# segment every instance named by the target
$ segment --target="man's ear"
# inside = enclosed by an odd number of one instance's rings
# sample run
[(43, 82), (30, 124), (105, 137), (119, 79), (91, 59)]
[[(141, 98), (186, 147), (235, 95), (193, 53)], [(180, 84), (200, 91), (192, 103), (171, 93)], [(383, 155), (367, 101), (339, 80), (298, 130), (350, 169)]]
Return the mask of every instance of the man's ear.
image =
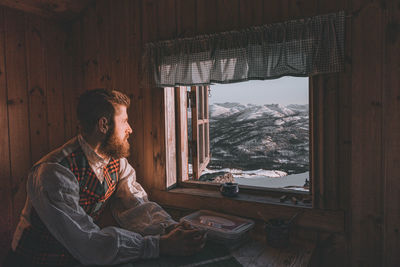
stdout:
[(106, 134), (109, 128), (109, 126), (108, 119), (105, 117), (101, 117), (98, 122), (98, 127), (100, 132), (104, 134)]

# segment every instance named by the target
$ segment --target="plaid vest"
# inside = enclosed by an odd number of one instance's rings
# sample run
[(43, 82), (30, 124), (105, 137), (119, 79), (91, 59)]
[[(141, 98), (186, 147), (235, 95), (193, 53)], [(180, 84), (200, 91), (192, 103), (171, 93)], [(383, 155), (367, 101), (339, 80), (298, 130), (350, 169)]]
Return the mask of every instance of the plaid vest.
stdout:
[[(109, 163), (104, 169), (104, 180), (103, 184), (100, 183), (90, 166), (81, 148), (79, 148), (63, 159), (59, 163), (73, 172), (79, 184), (79, 196), (80, 194), (79, 204), (89, 216), (91, 216), (95, 222), (99, 218), (108, 200), (114, 192), (119, 179), (119, 172), (120, 164), (119, 160), (111, 159)], [(15, 253), (23, 257), (33, 264), (55, 266), (64, 266), (77, 263), (77, 262), (63, 245), (54, 238), (42, 221), (33, 207), (30, 214), (30, 221), (31, 225), (24, 230), (18, 244)]]

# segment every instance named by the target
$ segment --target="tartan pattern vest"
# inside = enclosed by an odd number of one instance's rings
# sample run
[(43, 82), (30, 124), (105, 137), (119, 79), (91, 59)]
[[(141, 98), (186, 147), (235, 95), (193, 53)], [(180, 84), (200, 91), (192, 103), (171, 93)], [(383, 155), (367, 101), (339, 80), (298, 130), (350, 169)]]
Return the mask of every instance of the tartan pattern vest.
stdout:
[[(108, 200), (114, 192), (119, 179), (119, 174), (120, 164), (119, 160), (111, 159), (107, 166), (103, 168), (104, 174), (104, 180), (102, 184), (99, 181), (90, 166), (80, 146), (79, 148), (63, 159), (59, 163), (73, 172), (79, 184), (79, 196), (80, 194), (79, 204), (89, 216), (91, 216), (95, 222), (99, 218)], [(66, 266), (77, 262), (62, 244), (56, 240), (48, 230), (33, 207), (30, 214), (30, 221), (31, 225), (24, 230), (17, 247), (15, 253), (23, 257), (32, 264), (54, 266)]]

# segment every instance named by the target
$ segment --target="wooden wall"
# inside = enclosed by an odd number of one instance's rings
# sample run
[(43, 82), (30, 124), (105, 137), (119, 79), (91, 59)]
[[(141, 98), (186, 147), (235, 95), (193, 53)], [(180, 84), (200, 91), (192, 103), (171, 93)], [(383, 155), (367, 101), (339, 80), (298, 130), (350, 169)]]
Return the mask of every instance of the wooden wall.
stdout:
[(73, 114), (67, 112), (70, 102), (67, 88), (63, 84), (63, 65), (64, 45), (66, 38), (65, 32), (51, 21), (45, 20), (33, 15), (28, 15), (12, 9), (0, 7), (0, 160), (0, 204), (0, 248), (0, 260), (9, 247), (12, 235), (26, 198), (25, 183), (28, 171), (33, 163), (38, 160), (50, 150), (60, 145), (71, 136), (72, 129), (67, 129), (71, 124), (70, 118)]
[[(1, 208), (9, 217), (0, 219), (2, 224), (8, 227), (2, 234), (8, 238), (14, 222), (11, 215), (19, 213), (22, 196), (16, 190), (32, 162), (46, 151), (74, 134), (75, 119), (71, 116), (75, 106), (74, 100), (83, 89), (99, 87), (112, 87), (128, 93), (133, 100), (129, 113), (134, 132), (132, 140), (134, 150), (131, 161), (137, 171), (138, 179), (147, 189), (157, 187), (165, 174), (165, 159), (162, 146), (164, 136), (162, 106), (164, 100), (162, 90), (154, 88), (140, 88), (139, 83), (140, 74), (139, 70), (143, 44), (147, 42), (235, 29), (338, 11), (346, 9), (346, 71), (338, 75), (314, 78), (313, 83), (314, 89), (325, 91), (319, 95), (330, 108), (319, 107), (329, 121), (324, 123), (324, 131), (335, 131), (332, 139), (323, 141), (325, 145), (320, 151), (325, 160), (323, 174), (331, 177), (328, 184), (319, 185), (320, 189), (336, 184), (337, 191), (326, 191), (325, 197), (337, 197), (337, 204), (320, 206), (329, 209), (341, 209), (345, 211), (345, 234), (339, 245), (345, 248), (347, 257), (325, 262), (324, 266), (335, 266), (339, 263), (354, 266), (400, 266), (400, 235), (399, 231), (400, 219), (400, 84), (399, 80), (400, 14), (400, 0), (394, 0), (214, 0), (100, 0), (86, 10), (82, 17), (66, 29), (67, 39), (65, 50), (60, 55), (67, 54), (61, 78), (57, 74), (59, 45), (40, 46), (36, 42), (46, 42), (36, 36), (36, 30), (29, 30), (35, 23), (26, 23), (30, 16), (1, 8), (0, 57), (0, 85), (1, 103), (0, 107), (1, 155), (3, 160), (0, 177), (6, 186), (1, 188), (1, 198), (6, 205)], [(39, 19), (40, 29), (64, 36), (60, 30), (48, 29), (51, 24)], [(55, 38), (45, 38), (50, 41), (59, 40)], [(33, 65), (45, 66), (33, 69)]]
[[(82, 42), (93, 51), (99, 51), (99, 67), (110, 68), (109, 73), (113, 86), (132, 93), (134, 102), (132, 109), (135, 133), (133, 139), (135, 150), (133, 157), (140, 181), (148, 188), (156, 186), (165, 171), (165, 160), (162, 156), (163, 122), (160, 106), (163, 102), (161, 89), (138, 88), (138, 66), (143, 44), (147, 42), (228, 30), (343, 10), (347, 13), (346, 24), (346, 71), (340, 74), (313, 78), (313, 85), (316, 90), (326, 90), (318, 95), (324, 99), (325, 106), (319, 108), (324, 114), (323, 131), (334, 131), (329, 140), (323, 140), (320, 152), (324, 159), (322, 174), (330, 178), (327, 183), (318, 186), (325, 192), (320, 199), (337, 198), (335, 204), (320, 204), (322, 208), (346, 210), (346, 232), (341, 244), (348, 253), (349, 257), (341, 260), (352, 266), (393, 266), (400, 263), (399, 253), (394, 252), (399, 248), (400, 203), (399, 160), (400, 149), (399, 90), (399, 14), (400, 2), (396, 0), (381, 1), (355, 0), (325, 1), (307, 0), (163, 0), (119, 1), (98, 2), (96, 7), (91, 9), (80, 22), (85, 25), (79, 29)], [(86, 70), (82, 73), (83, 87), (96, 87), (105, 73)], [(131, 53), (124, 66), (130, 70), (128, 82), (118, 75), (122, 65), (110, 64), (124, 53)], [(93, 28), (84, 23), (96, 19), (102, 21), (109, 21), (116, 13), (126, 36), (117, 25), (112, 22)], [(112, 45), (119, 45), (119, 50), (113, 50)], [(116, 34), (117, 38), (112, 38), (109, 34)], [(87, 57), (89, 50), (82, 53)]]

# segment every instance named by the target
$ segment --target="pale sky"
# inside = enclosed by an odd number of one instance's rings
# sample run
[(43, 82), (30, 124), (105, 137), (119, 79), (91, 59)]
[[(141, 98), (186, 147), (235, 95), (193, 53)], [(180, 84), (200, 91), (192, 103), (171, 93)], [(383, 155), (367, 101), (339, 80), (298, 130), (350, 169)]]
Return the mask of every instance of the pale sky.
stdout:
[(308, 104), (308, 77), (304, 78), (292, 77), (283, 77), (279, 79), (259, 81), (258, 80), (229, 84), (217, 84), (211, 85), (211, 97), (209, 98), (210, 104), (216, 103), (233, 102), (237, 102), (243, 104), (249, 104), (249, 103), (261, 105), (262, 104), (280, 104), (284, 105), (293, 104)]

